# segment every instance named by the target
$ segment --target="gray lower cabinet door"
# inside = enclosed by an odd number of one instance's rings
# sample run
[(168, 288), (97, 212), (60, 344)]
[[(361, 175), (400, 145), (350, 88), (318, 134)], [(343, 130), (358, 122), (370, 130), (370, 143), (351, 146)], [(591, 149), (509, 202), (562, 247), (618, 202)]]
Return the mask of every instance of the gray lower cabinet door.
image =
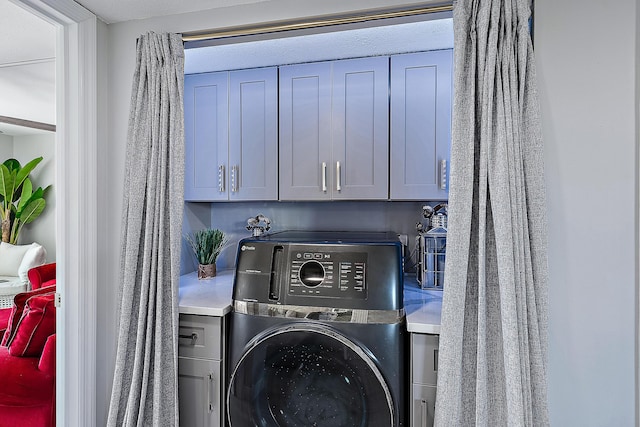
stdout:
[(331, 147), (331, 62), (320, 62), (279, 67), (279, 129), (280, 141), (279, 184), (281, 200), (331, 200), (332, 177), (330, 170), (332, 162)]
[(278, 71), (276, 67), (233, 71), (229, 72), (229, 165), (227, 173), (229, 178), (229, 200), (278, 200), (278, 92)]
[(436, 388), (437, 387), (417, 384), (412, 384), (411, 409), (411, 427), (431, 427), (434, 423), (434, 417), (436, 393)]
[(372, 57), (333, 61), (332, 134), (333, 149), (331, 172), (333, 177), (332, 198), (349, 200), (360, 199), (388, 199), (389, 163), (389, 57)]
[(185, 157), (185, 179), (184, 196), (186, 201), (206, 201), (227, 200), (227, 195), (224, 179), (224, 174), (218, 174), (227, 168), (228, 154), (228, 72), (216, 72), (185, 76), (184, 91)]
[(178, 357), (178, 383), (180, 427), (209, 427), (214, 426), (218, 427), (222, 425), (224, 405), (224, 400), (221, 395), (222, 386), (221, 371), (221, 361), (198, 359)]
[(440, 50), (391, 56), (391, 120), (390, 199), (395, 200), (448, 200), (448, 177), (451, 134), (452, 64), (452, 50)]

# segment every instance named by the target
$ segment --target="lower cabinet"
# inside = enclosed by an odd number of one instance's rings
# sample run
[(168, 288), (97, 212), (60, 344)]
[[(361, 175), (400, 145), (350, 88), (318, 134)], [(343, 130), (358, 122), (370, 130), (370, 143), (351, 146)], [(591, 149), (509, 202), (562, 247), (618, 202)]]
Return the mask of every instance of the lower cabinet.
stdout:
[(410, 397), (411, 401), (410, 410), (411, 427), (428, 427), (433, 426), (435, 406), (437, 378), (439, 336), (430, 334), (411, 333), (411, 386)]
[(178, 388), (180, 420), (180, 427), (220, 427), (225, 425), (224, 397), (225, 391), (224, 348), (225, 324), (225, 317), (180, 314), (179, 330), (178, 369)]

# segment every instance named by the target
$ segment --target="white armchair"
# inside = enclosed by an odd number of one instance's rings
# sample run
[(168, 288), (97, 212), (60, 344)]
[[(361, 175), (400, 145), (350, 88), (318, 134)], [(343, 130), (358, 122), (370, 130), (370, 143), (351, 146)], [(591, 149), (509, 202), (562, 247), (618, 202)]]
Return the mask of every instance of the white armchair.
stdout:
[(30, 268), (41, 265), (46, 262), (46, 249), (37, 243), (33, 243), (29, 245), (13, 245), (4, 242), (0, 242), (0, 308), (12, 307), (13, 301), (13, 297), (17, 294), (29, 290), (30, 286), (27, 274)]

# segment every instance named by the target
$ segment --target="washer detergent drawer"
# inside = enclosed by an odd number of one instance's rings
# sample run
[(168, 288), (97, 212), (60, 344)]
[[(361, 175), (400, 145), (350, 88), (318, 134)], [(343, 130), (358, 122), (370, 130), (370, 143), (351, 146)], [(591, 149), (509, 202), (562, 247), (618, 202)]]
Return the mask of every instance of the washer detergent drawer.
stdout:
[(222, 360), (223, 343), (222, 336), (221, 318), (209, 316), (180, 314), (179, 325), (179, 356), (186, 357)]

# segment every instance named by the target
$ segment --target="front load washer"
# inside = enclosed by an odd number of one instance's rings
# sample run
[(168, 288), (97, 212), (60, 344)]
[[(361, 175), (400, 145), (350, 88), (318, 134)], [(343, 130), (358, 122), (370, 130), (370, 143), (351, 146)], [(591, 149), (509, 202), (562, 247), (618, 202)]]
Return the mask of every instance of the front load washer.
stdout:
[(339, 427), (406, 426), (406, 338), (402, 291), (403, 282), (401, 245), (396, 235), (391, 233), (309, 232), (288, 231), (244, 239), (239, 242), (233, 293), (233, 307), (229, 327), (228, 384), (226, 400), (228, 420), (231, 427), (277, 427), (324, 426)]

